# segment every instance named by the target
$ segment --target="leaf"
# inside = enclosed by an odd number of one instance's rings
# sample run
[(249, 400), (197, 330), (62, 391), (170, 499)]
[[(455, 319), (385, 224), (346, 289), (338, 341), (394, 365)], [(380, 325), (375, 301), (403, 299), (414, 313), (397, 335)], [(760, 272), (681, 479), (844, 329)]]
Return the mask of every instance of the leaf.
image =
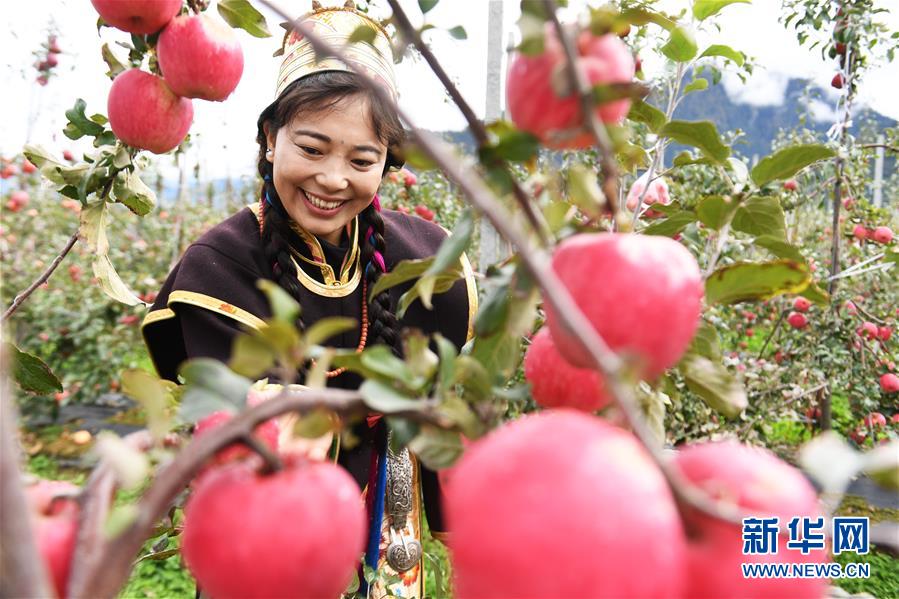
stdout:
[(772, 181), (786, 179), (792, 176), (800, 170), (820, 160), (835, 157), (837, 153), (832, 149), (820, 144), (805, 144), (787, 147), (761, 159), (751, 171), (751, 178), (759, 188)]
[(260, 13), (246, 0), (220, 0), (217, 5), (218, 11), (224, 20), (233, 28), (239, 28), (244, 30), (251, 35), (258, 38), (265, 38), (271, 36), (266, 23), (264, 16)]
[(768, 250), (777, 257), (795, 261), (796, 262), (803, 262), (806, 260), (797, 247), (784, 240), (781, 236), (775, 235), (762, 235), (755, 238), (753, 243)]
[(69, 122), (64, 130), (64, 134), (71, 139), (76, 140), (86, 135), (92, 136), (96, 136), (104, 132), (104, 127), (89, 119), (85, 114), (86, 103), (83, 99), (79, 98), (73, 107), (66, 111), (65, 114)]
[(672, 237), (678, 234), (687, 226), (697, 220), (696, 214), (691, 211), (682, 210), (674, 214), (663, 220), (656, 222), (642, 230), (642, 233), (648, 235), (656, 235)]
[(717, 196), (704, 196), (698, 203), (696, 207), (696, 211), (698, 219), (704, 225), (714, 230), (718, 230), (728, 222), (737, 206), (729, 197)]
[(516, 162), (528, 161), (536, 155), (539, 147), (539, 140), (532, 134), (517, 128), (509, 121), (499, 120), (487, 125), (487, 130), (490, 135), (490, 144), (478, 150), (482, 161), (487, 164), (496, 159), (506, 160)]
[(434, 335), (434, 339), (437, 346), (439, 359), (439, 366), (438, 377), (441, 393), (447, 393), (451, 387), (453, 383), (455, 375), (455, 360), (457, 356), (457, 351), (455, 345), (450, 341), (438, 333)]
[(720, 44), (711, 45), (702, 52), (700, 58), (704, 57), (717, 56), (726, 58), (731, 60), (739, 66), (742, 66), (745, 60), (745, 55), (741, 52), (736, 50), (729, 46)]
[(667, 43), (661, 47), (661, 52), (668, 58), (676, 62), (687, 62), (693, 59), (697, 55), (698, 47), (690, 32), (680, 27), (673, 27), (669, 32), (669, 39)]
[(577, 206), (583, 214), (598, 220), (602, 215), (606, 199), (598, 184), (596, 172), (580, 164), (575, 164), (568, 171), (568, 186), (569, 197), (573, 204)]
[(688, 350), (690, 352), (714, 361), (720, 361), (722, 357), (717, 330), (713, 325), (704, 320), (701, 321)]
[(687, 151), (682, 151), (672, 161), (673, 166), (678, 167), (696, 164), (713, 164), (712, 160), (704, 156), (697, 158), (691, 155), (691, 153)]
[(757, 236), (762, 235), (769, 235), (782, 239), (786, 239), (786, 230), (783, 210), (777, 198), (772, 196), (753, 196), (744, 201), (737, 209), (731, 222), (733, 230)]
[(642, 382), (637, 386), (636, 393), (636, 400), (648, 429), (652, 436), (652, 440), (658, 448), (664, 447), (665, 439), (664, 417), (667, 405), (670, 405), (670, 399), (666, 394), (661, 391), (652, 389), (647, 383)]
[(459, 25), (448, 30), (448, 33), (454, 38), (458, 40), (463, 40), (467, 39), (467, 33), (463, 26)]
[(139, 516), (140, 512), (136, 504), (124, 504), (113, 507), (104, 524), (104, 533), (108, 540), (116, 537), (132, 524)]
[(358, 323), (356, 319), (348, 317), (330, 317), (321, 319), (316, 322), (307, 329), (304, 339), (307, 344), (312, 345), (320, 345), (328, 339), (335, 335), (358, 328)]
[(234, 412), (243, 409), (251, 384), (250, 380), (231, 371), (227, 366), (216, 360), (209, 358), (197, 358), (184, 363), (179, 370), (179, 374), (185, 379), (187, 387), (182, 398), (179, 415), (184, 422), (195, 422), (215, 411), (222, 410)]
[(101, 49), (101, 54), (102, 58), (109, 68), (106, 74), (109, 78), (113, 79), (118, 75), (126, 70), (127, 68), (115, 55), (110, 48), (108, 43), (104, 43)]
[(818, 283), (813, 280), (808, 285), (802, 292), (802, 295), (812, 302), (824, 305), (830, 304), (831, 299), (827, 291), (820, 287)]
[(710, 407), (728, 418), (735, 418), (747, 407), (748, 403), (746, 394), (742, 384), (722, 365), (698, 354), (688, 353), (681, 361), (678, 366), (688, 388), (703, 399)]
[(302, 438), (311, 439), (319, 438), (335, 430), (335, 425), (340, 422), (334, 414), (323, 408), (318, 408), (300, 417), (293, 425), (293, 431), (294, 435)]
[(298, 302), (284, 289), (279, 285), (270, 280), (264, 279), (257, 280), (257, 286), (267, 297), (275, 319), (293, 326), (300, 312), (300, 307)]
[(780, 260), (766, 263), (756, 263), (740, 262), (720, 268), (709, 276), (705, 286), (707, 304), (719, 303), (724, 304), (768, 299), (777, 295), (798, 293), (805, 289), (811, 279), (807, 267), (799, 263), (788, 260)]
[(873, 480), (886, 489), (893, 491), (899, 491), (899, 441), (893, 440), (885, 445), (881, 445), (864, 455), (865, 460), (864, 469)]
[(439, 0), (418, 0), (419, 7), (423, 15), (428, 12), (436, 6)]
[(250, 334), (242, 334), (237, 336), (232, 346), (232, 353), (228, 363), (230, 369), (239, 374), (255, 380), (272, 368), (275, 362), (275, 355), (272, 349), (261, 336)]
[(130, 306), (134, 306), (142, 303), (135, 293), (128, 287), (120, 277), (111, 262), (110, 258), (105, 254), (95, 256), (92, 265), (93, 275), (97, 278), (102, 290), (110, 297), (120, 302)]
[(751, 0), (695, 0), (693, 7), (693, 14), (696, 19), (700, 21), (716, 14), (721, 10), (730, 4), (739, 3), (751, 4)]
[(823, 431), (801, 448), (798, 458), (799, 464), (806, 473), (818, 483), (824, 494), (842, 495), (850, 483), (864, 466), (864, 458), (834, 431)]
[(647, 124), (649, 128), (652, 132), (657, 133), (666, 122), (666, 118), (664, 112), (653, 106), (643, 101), (636, 101), (632, 103), (627, 119)]
[(137, 174), (128, 170), (122, 170), (115, 177), (112, 190), (115, 199), (125, 205), (136, 215), (143, 216), (147, 214), (154, 208), (156, 200), (154, 192), (146, 186)]
[(372, 45), (376, 37), (377, 31), (367, 24), (357, 26), (348, 39), (348, 43), (365, 43)]
[(414, 412), (421, 411), (423, 404), (419, 401), (404, 395), (392, 387), (377, 380), (367, 380), (362, 385), (359, 390), (362, 395), (366, 405), (373, 410), (383, 414), (388, 414), (402, 412)]
[(695, 79), (684, 88), (683, 93), (685, 95), (694, 91), (701, 91), (707, 89), (709, 85), (709, 83), (707, 79), (700, 77), (698, 77)]
[(434, 258), (433, 262), (424, 273), (423, 277), (445, 273), (449, 268), (461, 268), (460, 258), (469, 245), (474, 231), (474, 220), (470, 210), (466, 210), (459, 219), (452, 233), (443, 241)]
[(165, 411), (171, 400), (168, 386), (162, 382), (159, 378), (144, 370), (138, 369), (130, 369), (124, 371), (121, 376), (123, 392), (138, 402), (145, 411), (147, 419), (147, 427), (154, 439), (161, 440), (171, 429), (170, 420)]
[(143, 482), (149, 471), (149, 461), (145, 455), (127, 443), (117, 435), (109, 431), (101, 431), (96, 437), (92, 453), (104, 462), (111, 469), (120, 485), (126, 490), (135, 488)]
[(401, 261), (392, 268), (390, 272), (381, 275), (375, 285), (369, 293), (369, 299), (374, 298), (382, 292), (393, 287), (407, 282), (420, 277), (424, 273), (426, 272), (434, 261), (435, 257), (412, 260), (405, 260)]
[(46, 363), (36, 356), (22, 351), (13, 344), (4, 342), (5, 350), (12, 361), (13, 377), (19, 387), (26, 391), (41, 394), (48, 394), (55, 391), (63, 391), (63, 386)]
[(720, 163), (724, 163), (730, 154), (730, 148), (722, 143), (714, 123), (710, 121), (682, 121), (674, 120), (665, 124), (659, 132), (661, 136), (668, 137), (679, 143), (696, 147), (705, 155), (711, 159)]
[(415, 389), (423, 382), (420, 378), (415, 376), (411, 368), (402, 360), (394, 355), (388, 347), (383, 345), (378, 345), (363, 351), (360, 357), (361, 365), (372, 372), (382, 376), (386, 380), (395, 380), (410, 389)]
[(432, 426), (423, 425), (420, 433), (409, 443), (409, 448), (422, 462), (425, 466), (433, 470), (451, 467), (462, 454), (464, 450), (461, 439), (461, 435), (457, 432), (443, 430)]

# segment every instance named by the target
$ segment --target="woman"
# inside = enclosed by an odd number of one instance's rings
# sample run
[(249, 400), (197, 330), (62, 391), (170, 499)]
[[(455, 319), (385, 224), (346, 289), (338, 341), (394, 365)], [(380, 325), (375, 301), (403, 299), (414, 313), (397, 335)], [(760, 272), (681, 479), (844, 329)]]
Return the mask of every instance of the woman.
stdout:
[[(189, 248), (167, 278), (141, 328), (157, 370), (162, 377), (176, 381), (178, 367), (186, 358), (211, 357), (227, 363), (233, 340), (242, 327), (260, 327), (271, 314), (265, 295), (255, 286), (259, 278), (273, 279), (296, 299), (301, 307), (301, 326), (308, 326), (323, 318), (340, 316), (356, 318), (360, 328), (331, 337), (325, 344), (342, 348), (362, 348), (384, 343), (401, 356), (401, 330), (414, 327), (427, 335), (439, 332), (460, 348), (469, 337), (478, 298), (470, 267), (463, 256), (464, 279), (457, 282), (448, 292), (435, 296), (432, 311), (415, 302), (399, 322), (394, 313), (398, 298), (412, 283), (396, 287), (366, 302), (367, 290), (399, 261), (434, 256), (446, 234), (440, 227), (416, 217), (381, 209), (377, 192), (383, 176), (401, 164), (396, 155), (405, 133), (391, 104), (381, 100), (345, 65), (331, 58), (318, 62), (309, 42), (292, 32), (285, 36), (276, 99), (258, 118), (258, 170), (263, 182), (259, 203), (245, 208), (210, 230)], [(401, 579), (389, 591), (404, 598), (422, 595), (420, 507), (424, 502), (432, 535), (439, 538), (444, 529), (436, 474), (418, 465), (413, 455), (388, 453), (384, 419), (370, 418), (352, 431), (362, 441), (352, 449), (340, 451), (335, 459), (352, 474), (366, 494), (371, 530), (365, 562)], [(374, 44), (355, 44), (347, 48), (350, 59), (396, 96), (388, 36), (377, 23), (351, 8), (314, 9), (304, 20), (333, 44), (341, 47), (360, 24), (376, 31)], [(355, 390), (363, 382), (356, 374), (337, 369), (328, 372), (328, 386)], [(386, 594), (384, 585), (374, 587), (371, 597)]]

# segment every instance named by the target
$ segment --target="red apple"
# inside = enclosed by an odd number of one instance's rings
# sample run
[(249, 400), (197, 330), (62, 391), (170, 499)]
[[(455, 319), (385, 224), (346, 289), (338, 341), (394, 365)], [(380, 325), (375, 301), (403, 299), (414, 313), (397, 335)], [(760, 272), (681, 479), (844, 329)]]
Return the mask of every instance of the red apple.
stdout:
[(872, 412), (863, 418), (863, 425), (869, 428), (886, 426), (886, 418), (882, 413), (878, 412)]
[(423, 205), (416, 205), (414, 208), (415, 213), (422, 218), (429, 221), (433, 221), (434, 217), (434, 212), (429, 209)]
[(117, 76), (113, 82), (108, 99), (108, 115), (111, 128), (118, 138), (128, 145), (160, 154), (172, 150), (182, 142), (188, 133), (193, 117), (193, 107), (189, 99), (179, 97), (172, 92), (161, 78), (138, 69), (130, 69)]
[(22, 173), (29, 174), (34, 173), (38, 168), (26, 158), (23, 160), (22, 167)]
[(892, 241), (893, 237), (893, 232), (889, 227), (883, 226), (879, 226), (874, 229), (872, 233), (871, 238), (878, 243), (883, 244), (888, 244)]
[(891, 424), (899, 424), (899, 413), (896, 413), (891, 416), (890, 421)]
[[(274, 452), (278, 452), (280, 428), (275, 420), (269, 420), (257, 426), (254, 434)], [(220, 426), (233, 417), (232, 413), (225, 411), (216, 411), (202, 419), (195, 425), (194, 436), (199, 437)], [(254, 454), (251, 449), (240, 443), (236, 443), (219, 451), (214, 458), (214, 464), (223, 464), (244, 459)]]
[(181, 10), (183, 0), (90, 0), (94, 7), (106, 23), (123, 31), (141, 35), (147, 35), (155, 33), (168, 23)]
[(199, 587), (213, 597), (271, 598), (276, 597), (338, 597), (347, 587), (363, 550), (366, 527), (366, 515), (359, 488), (351, 476), (340, 467), (331, 463), (296, 460), (287, 462), (284, 469), (269, 475), (258, 474), (248, 463), (234, 463), (212, 469), (195, 481), (194, 490), (185, 506), (182, 554)]
[(630, 210), (635, 210), (642, 194), (643, 196), (643, 207), (654, 204), (667, 205), (671, 203), (667, 182), (662, 178), (656, 178), (650, 184), (647, 190), (646, 185), (648, 171), (647, 171), (635, 181), (628, 192), (626, 199), (626, 207)]
[(852, 234), (855, 238), (861, 241), (867, 239), (868, 233), (867, 229), (863, 225), (859, 224), (853, 228)]
[(410, 171), (403, 169), (401, 173), (403, 177), (403, 182), (406, 187), (414, 186), (417, 182), (417, 178), (415, 174)]
[[(631, 234), (577, 234), (557, 245), (552, 261), (553, 269), (593, 326), (613, 351), (637, 360), (641, 378), (652, 379), (677, 362), (689, 344), (699, 323), (704, 286), (699, 268), (693, 255), (682, 245), (666, 237)], [(571, 334), (562, 328), (554, 308), (547, 304), (545, 308), (549, 327), (559, 352), (573, 366), (590, 367), (591, 363)]]
[(808, 311), (811, 306), (811, 301), (804, 297), (795, 297), (793, 304), (793, 307), (796, 311), (804, 313)]
[(878, 337), (879, 331), (877, 325), (869, 321), (865, 321), (857, 330), (857, 333), (867, 339), (872, 340)]
[(47, 568), (57, 596), (64, 598), (78, 530), (79, 506), (74, 497), (81, 490), (71, 483), (63, 481), (40, 480), (25, 488), (26, 497), (29, 505), (33, 528), (39, 552)]
[(837, 73), (833, 78), (831, 82), (832, 87), (838, 89), (842, 89), (845, 83), (845, 78), (842, 73)]
[(783, 189), (787, 191), (795, 191), (798, 189), (798, 185), (797, 180), (791, 179), (783, 182)]
[(879, 381), (882, 390), (886, 393), (894, 393), (899, 391), (899, 376), (892, 373), (886, 373), (881, 376)]
[[(506, 89), (509, 112), (516, 126), (535, 135), (547, 146), (556, 149), (573, 149), (590, 147), (594, 142), (592, 136), (582, 130), (583, 120), (577, 95), (565, 82), (569, 80), (565, 67), (565, 54), (553, 28), (547, 24), (544, 40), (544, 52), (536, 57), (520, 54), (513, 57), (508, 72)], [(628, 83), (633, 80), (635, 69), (633, 56), (627, 46), (613, 33), (597, 37), (586, 31), (578, 36), (577, 45), (580, 64), (591, 85)], [(605, 123), (617, 124), (624, 120), (630, 107), (630, 100), (626, 98), (603, 103), (595, 108), (597, 116)]]
[(0, 170), (0, 178), (7, 179), (13, 176), (18, 173), (18, 168), (13, 163), (8, 163), (3, 166), (2, 170)]
[(891, 338), (892, 330), (889, 326), (883, 326), (878, 328), (878, 338), (883, 341), (887, 341)]
[(805, 327), (808, 323), (808, 319), (804, 314), (797, 312), (790, 312), (787, 318), (788, 324), (795, 329), (801, 329)]
[(63, 156), (64, 160), (69, 161), (71, 161), (70, 162), (74, 160), (74, 156), (72, 152), (69, 150), (64, 150), (63, 152)]
[(849, 438), (853, 441), (859, 446), (863, 445), (867, 437), (867, 431), (860, 429), (855, 429), (849, 433)]
[(524, 359), (524, 375), (531, 385), (532, 395), (536, 403), (546, 408), (561, 407), (569, 407), (588, 412), (596, 411), (608, 405), (610, 398), (606, 392), (602, 376), (595, 370), (577, 368), (566, 362), (558, 352), (547, 327), (543, 327), (533, 337)]
[(82, 268), (78, 265), (70, 265), (68, 268), (68, 272), (71, 280), (74, 282), (79, 282), (82, 274)]
[[(14, 212), (16, 212), (28, 205), (30, 198), (28, 192), (21, 190), (16, 190), (10, 194), (7, 206)], [(13, 203), (15, 207), (12, 207)]]
[(846, 197), (842, 199), (842, 203), (843, 207), (847, 210), (851, 210), (855, 207), (855, 202), (854, 198), (850, 197)]
[[(779, 517), (780, 531), (785, 532), (792, 517), (817, 517), (821, 515), (814, 488), (799, 471), (766, 450), (743, 445), (732, 441), (692, 445), (680, 451), (674, 459), (673, 465), (690, 483), (703, 490), (714, 499), (741, 511), (743, 517)], [(778, 537), (778, 550), (776, 555), (743, 554), (742, 530), (740, 524), (726, 522), (689, 509), (684, 516), (691, 535), (688, 556), (688, 582), (685, 597), (762, 597), (819, 598), (825, 595), (828, 579), (743, 579), (740, 563), (823, 563), (829, 560), (827, 550), (813, 550), (808, 554), (786, 548), (786, 533)]]
[(566, 408), (535, 413), (508, 423), (470, 446), (456, 466), (448, 491), (446, 504), (457, 595), (461, 599), (476, 597), (682, 597), (685, 537), (673, 498), (659, 470), (631, 434), (589, 415)]
[(216, 101), (224, 101), (234, 90), (240, 81), (244, 64), (242, 48), (234, 31), (222, 21), (205, 14), (194, 16), (181, 16), (174, 18), (159, 36), (157, 48), (159, 64), (165, 81), (171, 90), (178, 96)]

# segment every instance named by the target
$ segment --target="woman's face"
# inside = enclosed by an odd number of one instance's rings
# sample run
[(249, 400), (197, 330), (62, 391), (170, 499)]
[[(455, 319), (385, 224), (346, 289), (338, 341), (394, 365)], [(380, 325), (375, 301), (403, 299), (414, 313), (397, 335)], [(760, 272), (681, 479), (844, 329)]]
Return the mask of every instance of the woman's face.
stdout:
[(343, 99), (329, 110), (299, 114), (276, 132), (266, 127), (268, 146), (272, 151), (266, 158), (273, 164), (273, 183), (285, 209), (291, 218), (309, 232), (334, 244), (338, 244), (344, 227), (371, 202), (379, 187), (387, 155), (387, 148), (378, 138), (372, 128), (367, 99), (361, 96), (352, 96)]

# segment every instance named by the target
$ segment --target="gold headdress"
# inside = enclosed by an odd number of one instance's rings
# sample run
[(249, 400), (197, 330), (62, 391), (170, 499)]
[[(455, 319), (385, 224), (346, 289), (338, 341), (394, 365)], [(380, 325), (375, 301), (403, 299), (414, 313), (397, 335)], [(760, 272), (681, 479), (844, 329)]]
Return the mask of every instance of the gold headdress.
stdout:
[[(357, 11), (349, 1), (346, 6), (322, 8), (313, 1), (313, 10), (299, 20), (307, 26), (311, 26), (313, 31), (331, 45), (342, 49), (355, 66), (359, 67), (389, 90), (395, 101), (397, 95), (393, 66), (391, 45), (387, 34), (381, 25), (366, 15)], [(287, 30), (282, 45), (283, 60), (277, 78), (276, 97), (291, 83), (313, 73), (325, 71), (350, 71), (350, 67), (332, 56), (317, 61), (312, 44), (297, 31)], [(370, 27), (375, 33), (373, 43), (359, 42), (350, 43), (349, 39), (360, 26)]]

